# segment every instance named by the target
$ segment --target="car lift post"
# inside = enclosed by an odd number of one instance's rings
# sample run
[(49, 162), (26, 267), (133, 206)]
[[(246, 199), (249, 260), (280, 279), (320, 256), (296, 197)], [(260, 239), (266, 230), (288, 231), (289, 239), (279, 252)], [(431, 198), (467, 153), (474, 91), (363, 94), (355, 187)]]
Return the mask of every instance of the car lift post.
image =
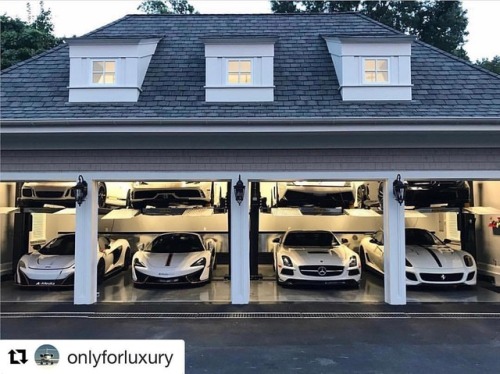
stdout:
[(28, 253), (29, 249), (29, 234), (32, 229), (32, 217), (31, 213), (26, 213), (21, 209), (21, 213), (15, 213), (14, 218), (13, 250), (12, 257), (12, 274), (16, 274), (17, 269), (17, 265), (19, 261), (22, 256)]

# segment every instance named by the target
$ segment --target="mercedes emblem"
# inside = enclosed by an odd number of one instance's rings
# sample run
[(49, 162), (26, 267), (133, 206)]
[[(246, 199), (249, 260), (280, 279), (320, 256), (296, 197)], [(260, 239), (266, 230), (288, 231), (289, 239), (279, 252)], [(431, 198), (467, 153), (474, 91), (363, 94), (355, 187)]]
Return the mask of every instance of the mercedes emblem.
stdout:
[(327, 273), (327, 271), (325, 267), (324, 266), (320, 266), (317, 271), (319, 276), (325, 276)]

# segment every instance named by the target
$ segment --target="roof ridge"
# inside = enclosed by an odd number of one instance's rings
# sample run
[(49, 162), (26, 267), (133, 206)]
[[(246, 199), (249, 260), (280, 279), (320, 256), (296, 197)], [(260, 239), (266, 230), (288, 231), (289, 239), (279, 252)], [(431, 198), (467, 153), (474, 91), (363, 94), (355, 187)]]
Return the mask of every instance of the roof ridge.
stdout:
[(427, 43), (417, 39), (416, 42), (422, 45), (423, 46), (436, 51), (459, 62), (461, 62), (480, 71), (487, 73), (488, 73), (494, 77), (500, 79), (500, 74), (497, 74), (491, 71), (473, 63), (473, 62), (463, 59), (453, 54), (446, 51), (440, 49)]
[(134, 16), (134, 14), (128, 14), (118, 19), (107, 24), (89, 32), (81, 36), (82, 37), (86, 37), (91, 35), (104, 29), (114, 25), (119, 22), (121, 22), (126, 19), (132, 16)]
[(184, 14), (148, 14), (136, 13), (128, 14), (123, 17), (184, 17), (191, 16), (195, 17), (216, 16), (275, 16), (282, 16), (333, 16), (349, 14), (355, 14), (360, 13), (355, 11), (347, 11), (343, 12), (322, 13), (310, 12), (286, 13), (224, 13)]
[(11, 71), (26, 64), (38, 59), (48, 54), (56, 51), (62, 48), (67, 46), (67, 44), (63, 42), (60, 42), (62, 43), (48, 50), (42, 52), (25, 60), (19, 62), (4, 69), (0, 71), (0, 75)]

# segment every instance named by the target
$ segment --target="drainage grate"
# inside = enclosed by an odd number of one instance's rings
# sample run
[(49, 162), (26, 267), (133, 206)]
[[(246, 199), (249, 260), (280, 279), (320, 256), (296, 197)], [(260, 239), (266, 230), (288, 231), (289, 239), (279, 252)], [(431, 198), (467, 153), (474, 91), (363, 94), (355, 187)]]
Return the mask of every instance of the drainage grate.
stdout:
[(133, 318), (138, 319), (275, 319), (298, 319), (302, 318), (309, 319), (318, 319), (322, 318), (329, 319), (350, 319), (354, 318), (361, 319), (381, 319), (386, 318), (390, 319), (401, 318), (430, 318), (453, 319), (500, 319), (500, 313), (422, 313), (362, 312), (325, 312), (321, 313), (311, 312), (243, 312), (233, 313), (229, 312), (213, 313), (130, 313), (123, 312), (121, 313), (93, 312), (62, 312), (58, 313), (50, 312), (4, 312), (0, 314), (0, 318), (98, 318), (129, 319)]

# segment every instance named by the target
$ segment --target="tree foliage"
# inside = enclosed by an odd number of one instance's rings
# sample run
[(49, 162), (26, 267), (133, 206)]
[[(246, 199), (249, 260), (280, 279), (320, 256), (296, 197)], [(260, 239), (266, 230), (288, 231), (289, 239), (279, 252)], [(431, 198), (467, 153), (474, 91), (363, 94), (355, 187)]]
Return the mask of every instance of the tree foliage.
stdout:
[(146, 0), (141, 3), (137, 9), (143, 11), (148, 14), (196, 14), (198, 13), (193, 6), (189, 4), (188, 0)]
[(29, 19), (27, 23), (18, 18), (12, 18), (4, 14), (0, 16), (1, 30), (1, 70), (34, 56), (56, 46), (63, 41), (59, 38), (55, 37), (53, 33), (54, 27), (52, 20), (52, 15), (50, 9), (45, 10), (43, 0), (40, 3), (40, 12), (34, 19), (31, 15), (31, 11), (28, 7), (28, 13)]
[(273, 13), (291, 13), (302, 12), (325, 13), (344, 11), (358, 11), (375, 20), (405, 33), (417, 36), (421, 40), (443, 50), (463, 58), (468, 59), (466, 52), (463, 48), (468, 34), (466, 30), (468, 24), (467, 11), (463, 9), (460, 1), (437, 1), (433, 0), (409, 1), (366, 0), (362, 1), (296, 1), (292, 2), (272, 0), (271, 5)]
[(486, 58), (481, 59), (476, 61), (476, 64), (490, 71), (499, 75), (500, 75), (500, 55), (497, 55), (490, 60)]

